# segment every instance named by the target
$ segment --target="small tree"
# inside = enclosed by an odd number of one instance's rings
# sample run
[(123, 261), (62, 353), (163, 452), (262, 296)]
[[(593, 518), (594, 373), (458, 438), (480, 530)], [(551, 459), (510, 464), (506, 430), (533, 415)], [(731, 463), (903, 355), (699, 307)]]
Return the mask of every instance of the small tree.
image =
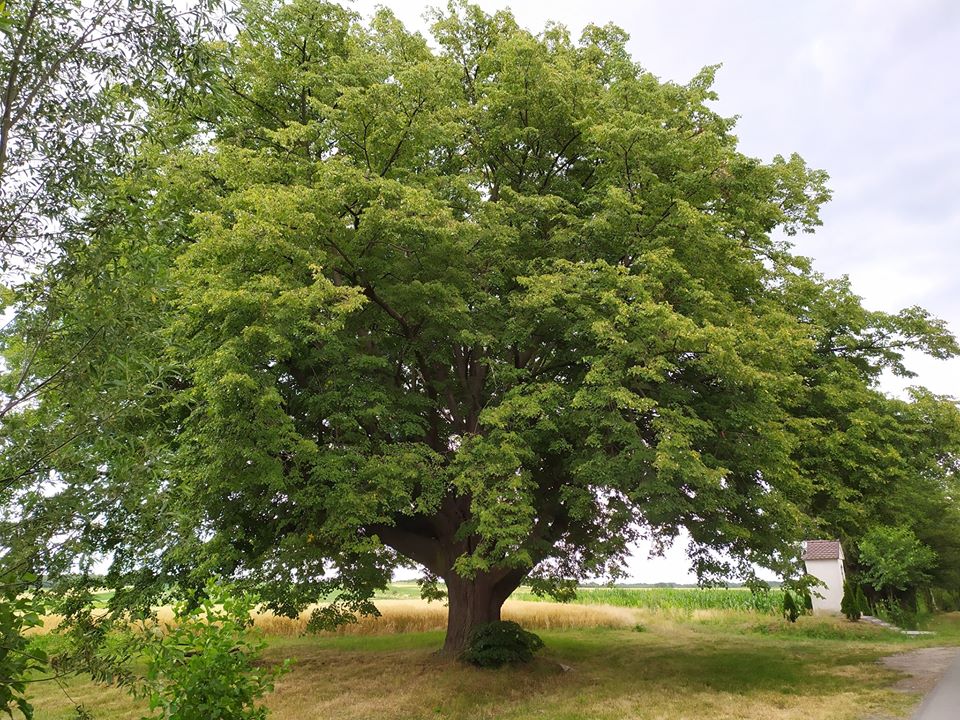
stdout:
[(783, 616), (792, 623), (796, 622), (801, 613), (801, 608), (793, 594), (793, 593), (788, 590), (784, 592), (783, 601)]
[(855, 593), (857, 605), (861, 614), (868, 614), (870, 610), (870, 604), (863, 590), (862, 585), (857, 584)]
[(845, 580), (843, 588), (844, 588), (843, 597), (841, 601), (841, 611), (849, 621), (858, 621), (862, 614), (861, 607), (858, 600), (857, 593), (852, 584), (849, 580)]

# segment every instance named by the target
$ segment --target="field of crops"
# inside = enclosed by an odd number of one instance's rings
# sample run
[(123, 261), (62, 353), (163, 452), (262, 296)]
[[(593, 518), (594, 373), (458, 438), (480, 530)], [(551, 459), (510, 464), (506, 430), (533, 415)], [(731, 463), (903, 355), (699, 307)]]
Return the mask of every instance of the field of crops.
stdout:
[[(613, 587), (609, 588), (580, 588), (574, 603), (589, 604), (601, 604), (632, 608), (656, 610), (728, 610), (751, 611), (761, 613), (778, 614), (782, 611), (783, 599), (782, 591), (776, 588), (758, 594), (744, 588), (630, 588)], [(516, 599), (534, 599), (532, 594), (521, 592), (513, 594)]]
[[(592, 587), (579, 589), (572, 604), (591, 605), (607, 605), (626, 608), (656, 610), (733, 610), (778, 615), (782, 612), (783, 594), (779, 588), (760, 593), (753, 593), (745, 588), (682, 588)], [(420, 587), (414, 582), (395, 582), (375, 595), (375, 600), (416, 600), (420, 598)], [(512, 600), (532, 601), (549, 600), (535, 596), (528, 588), (522, 587), (511, 595)], [(102, 603), (112, 593), (106, 592), (98, 594), (98, 598)]]
[[(628, 608), (656, 610), (735, 610), (777, 615), (782, 611), (783, 595), (781, 590), (775, 589), (760, 593), (754, 593), (745, 588), (647, 588), (607, 587), (603, 588), (580, 588), (573, 603), (588, 605), (609, 605)], [(391, 599), (410, 599), (419, 597), (419, 589), (414, 583), (395, 583), (382, 593), (378, 593), (378, 598)], [(532, 601), (540, 599), (533, 595), (528, 588), (521, 588), (512, 595), (512, 599)]]

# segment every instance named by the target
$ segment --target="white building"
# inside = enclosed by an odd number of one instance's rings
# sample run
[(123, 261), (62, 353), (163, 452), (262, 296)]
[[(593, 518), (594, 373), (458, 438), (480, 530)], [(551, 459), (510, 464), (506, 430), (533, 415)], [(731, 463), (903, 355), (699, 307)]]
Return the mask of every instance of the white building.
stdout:
[(840, 613), (845, 577), (843, 562), (844, 558), (841, 546), (838, 541), (822, 540), (810, 540), (805, 543), (803, 559), (806, 567), (806, 572), (820, 580), (825, 585), (811, 588), (813, 609), (815, 613)]

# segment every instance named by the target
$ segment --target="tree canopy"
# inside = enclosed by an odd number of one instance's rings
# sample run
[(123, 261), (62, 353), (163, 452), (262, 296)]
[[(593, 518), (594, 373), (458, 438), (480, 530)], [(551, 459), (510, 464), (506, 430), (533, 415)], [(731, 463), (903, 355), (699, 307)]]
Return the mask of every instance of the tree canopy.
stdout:
[[(955, 405), (925, 393), (896, 406), (876, 388), (882, 371), (906, 373), (901, 352), (909, 347), (947, 358), (958, 350), (945, 325), (917, 307), (893, 315), (866, 311), (845, 280), (826, 280), (790, 249), (789, 236), (816, 228), (827, 176), (793, 155), (763, 162), (738, 152), (733, 121), (712, 110), (714, 67), (681, 84), (659, 81), (630, 57), (620, 28), (588, 26), (577, 41), (559, 24), (534, 35), (508, 14), (455, 3), (434, 17), (432, 44), (382, 9), (367, 25), (343, 7), (314, 0), (246, 1), (234, 41), (207, 45), (204, 95), (182, 112), (155, 111), (163, 133), (139, 144), (130, 170), (83, 200), (87, 232), (63, 244), (58, 257), (23, 289), (44, 296), (42, 306), (22, 306), (4, 338), (8, 365), (39, 375), (65, 357), (76, 358), (42, 399), (5, 426), (9, 450), (44, 459), (17, 477), (19, 509), (10, 535), (46, 569), (85, 567), (107, 554), (119, 604), (177, 584), (201, 588), (212, 573), (255, 586), (274, 608), (290, 613), (332, 591), (340, 596), (321, 619), (370, 608), (368, 599), (400, 562), (422, 566), (427, 587), (443, 578), (451, 607), (446, 650), (458, 652), (473, 625), (499, 618), (500, 605), (522, 581), (562, 597), (581, 576), (617, 575), (633, 541), (644, 535), (663, 545), (687, 530), (691, 557), (702, 578), (752, 577), (754, 564), (790, 573), (796, 570), (797, 540), (847, 518), (855, 487), (885, 482), (889, 455), (868, 437), (881, 433), (903, 457), (903, 476), (921, 465), (930, 488), (943, 498), (955, 446), (938, 450), (929, 416), (956, 418)], [(28, 356), (18, 339), (49, 326), (41, 352)], [(33, 539), (55, 536), (59, 547), (48, 553)]]
[(6, 275), (12, 267), (24, 271), (56, 254), (61, 237), (79, 217), (75, 211), (90, 188), (110, 178), (117, 169), (127, 167), (143, 128), (142, 102), (145, 97), (171, 104), (195, 83), (197, 40), (210, 30), (215, 0), (203, 0), (181, 10), (163, 0), (104, 0), (95, 4), (74, 0), (29, 0), (0, 4), (0, 268)]
[[(40, 448), (41, 455), (29, 454), (38, 443), (18, 444), (23, 410), (36, 407), (42, 394), (67, 378), (77, 381), (70, 365), (98, 336), (98, 332), (58, 362), (48, 356), (37, 365), (45, 339), (58, 332), (54, 309), (42, 310), (47, 298), (42, 283), (22, 283), (73, 244), (86, 242), (90, 231), (85, 214), (87, 200), (132, 166), (135, 146), (147, 131), (147, 101), (175, 107), (178, 96), (193, 93), (194, 52), (202, 47), (195, 42), (209, 30), (215, 2), (201, 2), (190, 8), (177, 8), (163, 0), (103, 0), (95, 4), (76, 0), (31, 0), (7, 3), (0, 0), (0, 272), (4, 285), (17, 285), (15, 293), (0, 286), (0, 302), (6, 323), (11, 312), (34, 315), (34, 320), (5, 335), (0, 390), (0, 423), (3, 427), (0, 516), (5, 525), (24, 519), (17, 506), (22, 492), (36, 484), (36, 474), (58, 448), (56, 444)], [(40, 618), (48, 609), (38, 574), (31, 572), (29, 547), (19, 546), (5, 526), (0, 542), (0, 710), (11, 714), (15, 706), (27, 719), (33, 714), (25, 693), (28, 683), (56, 678), (41, 675), (47, 659), (40, 648), (29, 649), (25, 631), (41, 623)], [(59, 442), (69, 443), (70, 434), (61, 433)], [(50, 322), (36, 322), (41, 314)]]

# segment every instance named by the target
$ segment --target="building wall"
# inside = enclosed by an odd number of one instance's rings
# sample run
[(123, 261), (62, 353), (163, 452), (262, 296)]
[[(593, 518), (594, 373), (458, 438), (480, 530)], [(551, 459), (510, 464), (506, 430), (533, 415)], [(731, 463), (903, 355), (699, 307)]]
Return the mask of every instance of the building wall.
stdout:
[[(817, 560), (815, 561), (805, 561), (807, 573), (816, 577), (825, 583), (826, 587), (817, 587), (811, 589), (813, 607), (815, 613), (840, 613), (843, 594), (844, 574), (841, 560)], [(821, 599), (817, 594), (823, 595)]]

